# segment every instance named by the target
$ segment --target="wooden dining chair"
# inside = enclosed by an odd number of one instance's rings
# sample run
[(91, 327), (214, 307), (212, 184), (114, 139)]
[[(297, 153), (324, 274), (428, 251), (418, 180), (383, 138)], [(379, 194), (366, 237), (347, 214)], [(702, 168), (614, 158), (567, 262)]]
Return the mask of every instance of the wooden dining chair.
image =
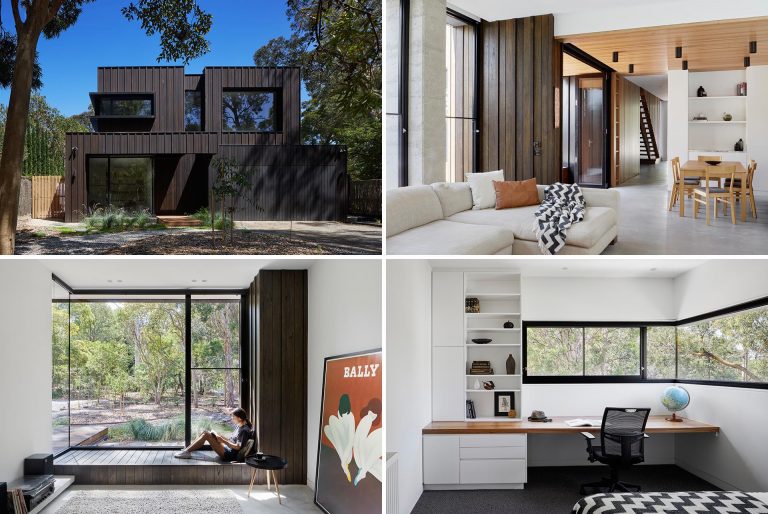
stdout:
[[(699, 155), (697, 159), (700, 162), (713, 161), (722, 162), (722, 156), (716, 155)], [(721, 179), (718, 177), (714, 177), (712, 180), (716, 182), (718, 188), (723, 186), (721, 184)]]
[[(732, 224), (736, 224), (735, 210), (734, 208), (735, 200), (733, 187), (734, 183), (735, 166), (732, 165), (724, 167), (707, 166), (705, 169), (705, 186), (696, 187), (693, 192), (694, 208), (694, 218), (697, 218), (698, 210), (700, 204), (705, 205), (706, 221), (707, 225), (711, 225), (710, 200), (714, 200), (714, 217), (717, 218), (717, 212), (718, 200), (724, 202), (730, 207)], [(716, 177), (711, 177), (710, 172), (716, 170), (730, 174), (730, 188), (711, 187), (710, 182)]]
[[(753, 187), (754, 176), (757, 166), (755, 160), (751, 160), (748, 166), (746, 179), (747, 181), (746, 194), (750, 203), (750, 208), (753, 218), (757, 218), (757, 213)], [(734, 195), (738, 201), (746, 201), (741, 198), (741, 179), (737, 177), (734, 181)], [(724, 185), (727, 189), (730, 185), (730, 180), (726, 178)]]
[[(680, 161), (679, 157), (676, 157), (671, 160), (673, 179), (673, 183), (672, 190), (669, 202), (669, 206), (668, 210), (670, 210), (675, 206), (679, 196), (681, 169)], [(685, 177), (683, 186), (685, 194), (690, 198), (692, 198), (693, 190), (700, 185), (700, 177)]]

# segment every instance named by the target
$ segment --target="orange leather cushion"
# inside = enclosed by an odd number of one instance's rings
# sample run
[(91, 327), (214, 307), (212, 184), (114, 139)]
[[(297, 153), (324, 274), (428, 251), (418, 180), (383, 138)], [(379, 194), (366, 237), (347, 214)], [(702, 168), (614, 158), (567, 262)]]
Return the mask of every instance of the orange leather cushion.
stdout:
[(496, 197), (496, 209), (502, 209), (519, 207), (540, 204), (536, 183), (536, 178), (523, 181), (493, 181)]

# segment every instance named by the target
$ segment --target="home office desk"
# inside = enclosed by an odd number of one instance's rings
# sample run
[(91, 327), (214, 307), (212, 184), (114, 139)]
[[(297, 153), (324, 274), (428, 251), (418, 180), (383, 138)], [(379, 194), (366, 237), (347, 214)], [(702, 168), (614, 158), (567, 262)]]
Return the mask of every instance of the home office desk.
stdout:
[[(587, 417), (571, 416), (556, 416), (548, 423), (524, 421), (502, 421), (455, 422), (451, 421), (433, 422), (423, 428), (422, 434), (561, 434), (565, 435), (586, 432), (600, 433), (600, 427), (569, 427), (564, 421), (578, 418), (587, 419), (601, 420), (602, 416)], [(665, 420), (665, 416), (649, 416), (645, 433), (718, 433), (720, 427), (685, 418), (682, 422), (670, 422)]]
[[(577, 418), (598, 420), (598, 416), (589, 417), (579, 416), (557, 416), (552, 422), (544, 423), (524, 421), (480, 421), (474, 422), (448, 421), (432, 422), (422, 429), (424, 489), (522, 489), (527, 480), (528, 434), (568, 435), (577, 436), (581, 432), (599, 432), (601, 427), (569, 427), (564, 420)], [(649, 416), (645, 432), (653, 434), (719, 433), (720, 427), (685, 418), (684, 422), (671, 422), (664, 420), (665, 416)]]

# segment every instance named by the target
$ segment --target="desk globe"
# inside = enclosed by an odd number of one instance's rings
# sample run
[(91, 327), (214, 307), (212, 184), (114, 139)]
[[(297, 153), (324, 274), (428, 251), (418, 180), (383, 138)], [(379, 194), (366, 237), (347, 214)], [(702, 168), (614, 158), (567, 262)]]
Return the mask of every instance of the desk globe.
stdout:
[(690, 396), (687, 390), (679, 386), (669, 386), (662, 392), (661, 401), (665, 408), (673, 413), (671, 418), (664, 418), (668, 421), (677, 422), (683, 421), (683, 419), (676, 416), (676, 412), (684, 409), (690, 404)]

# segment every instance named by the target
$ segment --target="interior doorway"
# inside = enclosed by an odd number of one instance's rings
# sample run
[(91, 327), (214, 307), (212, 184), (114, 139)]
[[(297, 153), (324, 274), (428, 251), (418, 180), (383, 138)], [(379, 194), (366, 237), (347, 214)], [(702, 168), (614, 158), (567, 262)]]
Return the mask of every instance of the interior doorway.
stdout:
[(571, 45), (565, 44), (563, 48), (563, 76), (562, 99), (563, 123), (562, 137), (563, 151), (563, 168), (567, 168), (569, 181), (583, 186), (604, 188), (609, 187), (610, 111), (610, 86), (611, 70), (604, 65)]

